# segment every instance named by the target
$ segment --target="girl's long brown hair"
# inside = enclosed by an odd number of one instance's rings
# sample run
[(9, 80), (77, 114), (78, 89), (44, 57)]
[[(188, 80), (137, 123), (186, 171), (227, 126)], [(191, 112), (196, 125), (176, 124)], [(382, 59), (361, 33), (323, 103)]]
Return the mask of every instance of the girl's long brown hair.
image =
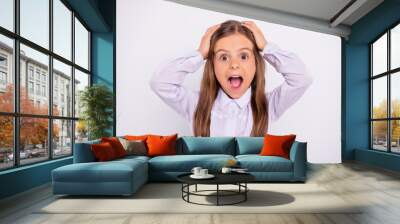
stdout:
[(214, 52), (214, 48), (217, 41), (222, 38), (233, 34), (240, 33), (249, 39), (253, 44), (253, 53), (255, 57), (256, 70), (254, 78), (251, 84), (252, 89), (251, 96), (251, 103), (253, 118), (253, 125), (251, 133), (251, 136), (264, 136), (267, 131), (268, 123), (268, 114), (267, 101), (265, 93), (265, 62), (258, 50), (253, 33), (246, 27), (242, 26), (240, 22), (233, 20), (228, 20), (221, 24), (218, 30), (215, 31), (210, 40), (210, 48), (204, 70), (202, 81), (201, 80), (200, 94), (193, 121), (193, 130), (195, 136), (202, 136), (206, 137), (210, 136), (211, 110), (218, 93), (219, 88), (222, 88), (216, 78), (214, 71), (214, 66), (213, 61), (215, 56)]

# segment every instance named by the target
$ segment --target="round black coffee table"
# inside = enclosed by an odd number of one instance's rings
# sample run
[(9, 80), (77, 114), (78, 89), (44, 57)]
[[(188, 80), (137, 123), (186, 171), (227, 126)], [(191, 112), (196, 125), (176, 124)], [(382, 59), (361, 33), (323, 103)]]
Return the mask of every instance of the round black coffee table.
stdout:
[[(182, 199), (187, 202), (190, 203), (202, 205), (215, 205), (215, 204), (207, 204), (197, 203), (189, 200), (191, 195), (209, 197), (209, 196), (216, 197), (216, 203), (217, 206), (238, 204), (247, 200), (247, 193), (249, 190), (246, 184), (255, 180), (255, 177), (253, 175), (246, 173), (229, 173), (225, 174), (221, 173), (212, 173), (215, 177), (211, 179), (194, 179), (190, 177), (191, 173), (186, 174), (178, 175), (177, 180), (182, 183), (181, 192), (182, 190)], [(220, 201), (221, 197), (228, 197), (230, 196), (241, 196), (240, 200), (229, 203), (221, 203)], [(196, 185), (216, 185), (216, 190), (198, 190)], [(226, 190), (220, 189), (220, 185), (234, 185), (238, 186), (238, 190)], [(195, 191), (190, 191), (190, 186), (195, 185)], [(217, 194), (202, 194), (202, 192), (214, 192)]]

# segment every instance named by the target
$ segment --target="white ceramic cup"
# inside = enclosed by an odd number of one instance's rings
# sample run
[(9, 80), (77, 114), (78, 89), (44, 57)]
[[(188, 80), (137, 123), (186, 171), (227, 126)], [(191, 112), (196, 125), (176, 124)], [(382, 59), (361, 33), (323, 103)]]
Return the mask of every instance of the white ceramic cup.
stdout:
[(191, 172), (195, 175), (199, 176), (200, 175), (201, 175), (200, 171), (202, 170), (202, 167), (196, 167), (192, 168)]
[(201, 169), (200, 172), (200, 176), (207, 176), (208, 174), (208, 169)]
[(233, 170), (231, 168), (227, 167), (222, 167), (222, 168), (221, 172), (224, 173), (229, 173)]

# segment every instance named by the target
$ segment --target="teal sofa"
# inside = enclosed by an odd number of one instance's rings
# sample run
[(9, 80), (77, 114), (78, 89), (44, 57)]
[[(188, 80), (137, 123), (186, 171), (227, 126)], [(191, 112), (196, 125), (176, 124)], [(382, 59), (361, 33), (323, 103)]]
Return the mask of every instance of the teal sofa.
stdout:
[(96, 162), (90, 148), (91, 144), (98, 143), (98, 140), (75, 144), (73, 163), (56, 169), (52, 171), (52, 186), (54, 194), (83, 195), (132, 195), (142, 186), (148, 182), (176, 181), (178, 175), (189, 172), (194, 167), (199, 166), (208, 169), (212, 172), (218, 172), (230, 160), (234, 158), (242, 168), (247, 168), (250, 173), (254, 175), (257, 182), (305, 182), (307, 165), (307, 144), (295, 141), (291, 148), (290, 159), (273, 156), (262, 156), (258, 155), (263, 145), (264, 137), (200, 137), (185, 136), (178, 138), (176, 146), (177, 155), (152, 157), (142, 156), (129, 156), (116, 160), (104, 162)]

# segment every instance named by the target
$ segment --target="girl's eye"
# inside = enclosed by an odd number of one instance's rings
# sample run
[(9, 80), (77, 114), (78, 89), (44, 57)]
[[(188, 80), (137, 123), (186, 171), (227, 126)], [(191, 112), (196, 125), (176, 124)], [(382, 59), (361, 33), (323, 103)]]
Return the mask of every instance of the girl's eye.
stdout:
[(248, 59), (248, 55), (246, 54), (242, 54), (241, 57), (242, 60), (244, 60)]
[(220, 60), (225, 61), (229, 58), (225, 55), (221, 55), (220, 58)]
[[(219, 60), (223, 61), (224, 62), (228, 61), (229, 60), (229, 56), (225, 55), (227, 54), (221, 54), (223, 55), (219, 56)], [(240, 55), (240, 59), (243, 60), (247, 60), (249, 57), (250, 56), (246, 53), (244, 53)]]

